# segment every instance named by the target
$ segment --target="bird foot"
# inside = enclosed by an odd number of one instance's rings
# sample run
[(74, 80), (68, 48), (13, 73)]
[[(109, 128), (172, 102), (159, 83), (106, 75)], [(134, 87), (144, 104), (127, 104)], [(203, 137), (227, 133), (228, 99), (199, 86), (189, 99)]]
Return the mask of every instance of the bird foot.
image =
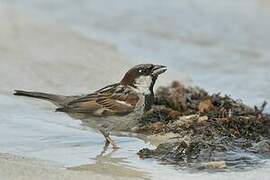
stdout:
[(106, 141), (105, 144), (105, 146), (109, 146), (109, 144), (111, 144), (114, 150), (115, 149), (119, 149), (119, 148), (112, 138), (110, 137), (110, 133), (108, 132), (104, 129), (101, 129), (99, 130), (104, 137)]

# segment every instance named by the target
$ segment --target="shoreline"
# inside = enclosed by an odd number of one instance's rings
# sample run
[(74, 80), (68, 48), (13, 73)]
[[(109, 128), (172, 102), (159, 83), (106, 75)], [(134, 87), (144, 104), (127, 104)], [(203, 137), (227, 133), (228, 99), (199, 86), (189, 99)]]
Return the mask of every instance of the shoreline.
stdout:
[[(93, 179), (98, 179), (111, 180), (116, 178), (119, 179), (127, 179), (121, 177), (105, 175), (91, 171), (78, 171), (67, 169), (61, 166), (56, 163), (49, 162), (38, 159), (31, 158), (27, 158), (22, 156), (18, 156), (6, 153), (0, 153), (0, 169), (1, 167), (0, 175), (1, 179), (16, 180), (20, 179), (21, 180), (48, 180), (46, 179), (55, 180), (61, 179), (64, 180), (75, 180), (73, 179), (88, 180), (90, 176), (92, 180)], [(131, 179), (136, 179), (134, 178), (128, 178)]]

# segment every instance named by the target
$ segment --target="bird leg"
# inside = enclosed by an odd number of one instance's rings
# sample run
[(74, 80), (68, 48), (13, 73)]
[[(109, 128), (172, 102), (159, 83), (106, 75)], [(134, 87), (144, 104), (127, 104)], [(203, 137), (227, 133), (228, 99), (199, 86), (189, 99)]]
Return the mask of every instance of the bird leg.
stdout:
[(106, 141), (105, 144), (106, 148), (110, 143), (112, 145), (113, 149), (119, 149), (119, 148), (110, 136), (110, 133), (104, 128), (100, 128), (99, 130), (104, 137)]

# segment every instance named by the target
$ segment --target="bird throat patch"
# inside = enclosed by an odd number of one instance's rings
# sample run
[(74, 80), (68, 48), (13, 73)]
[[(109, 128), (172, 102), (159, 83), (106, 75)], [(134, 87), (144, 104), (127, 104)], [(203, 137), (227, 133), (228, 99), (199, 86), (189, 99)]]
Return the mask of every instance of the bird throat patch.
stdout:
[(150, 88), (152, 81), (152, 77), (150, 76), (141, 76), (135, 79), (135, 87), (137, 92), (144, 94), (150, 94), (151, 92), (150, 93)]

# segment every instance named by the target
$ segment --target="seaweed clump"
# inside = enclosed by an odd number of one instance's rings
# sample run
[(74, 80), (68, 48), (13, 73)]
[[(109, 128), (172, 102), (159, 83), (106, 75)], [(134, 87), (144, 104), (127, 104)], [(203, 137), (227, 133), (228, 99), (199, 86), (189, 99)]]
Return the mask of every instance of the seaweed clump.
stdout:
[(187, 87), (179, 82), (173, 82), (170, 86), (157, 88), (154, 106), (146, 113), (140, 122), (140, 126), (136, 131), (152, 136), (162, 136), (166, 137), (167, 134), (174, 134), (174, 136), (159, 144), (156, 149), (143, 149), (138, 152), (141, 158), (157, 158), (163, 161), (177, 164), (183, 166), (192, 166), (207, 167), (201, 165), (203, 164), (208, 166), (214, 162), (222, 162), (222, 168), (227, 167), (244, 167), (259, 163), (262, 157), (269, 157), (270, 153), (270, 115), (263, 112), (267, 103), (265, 102), (259, 107), (252, 108), (242, 103), (241, 101), (232, 99), (230, 96), (224, 96), (219, 93), (210, 95), (205, 90), (195, 87)]

